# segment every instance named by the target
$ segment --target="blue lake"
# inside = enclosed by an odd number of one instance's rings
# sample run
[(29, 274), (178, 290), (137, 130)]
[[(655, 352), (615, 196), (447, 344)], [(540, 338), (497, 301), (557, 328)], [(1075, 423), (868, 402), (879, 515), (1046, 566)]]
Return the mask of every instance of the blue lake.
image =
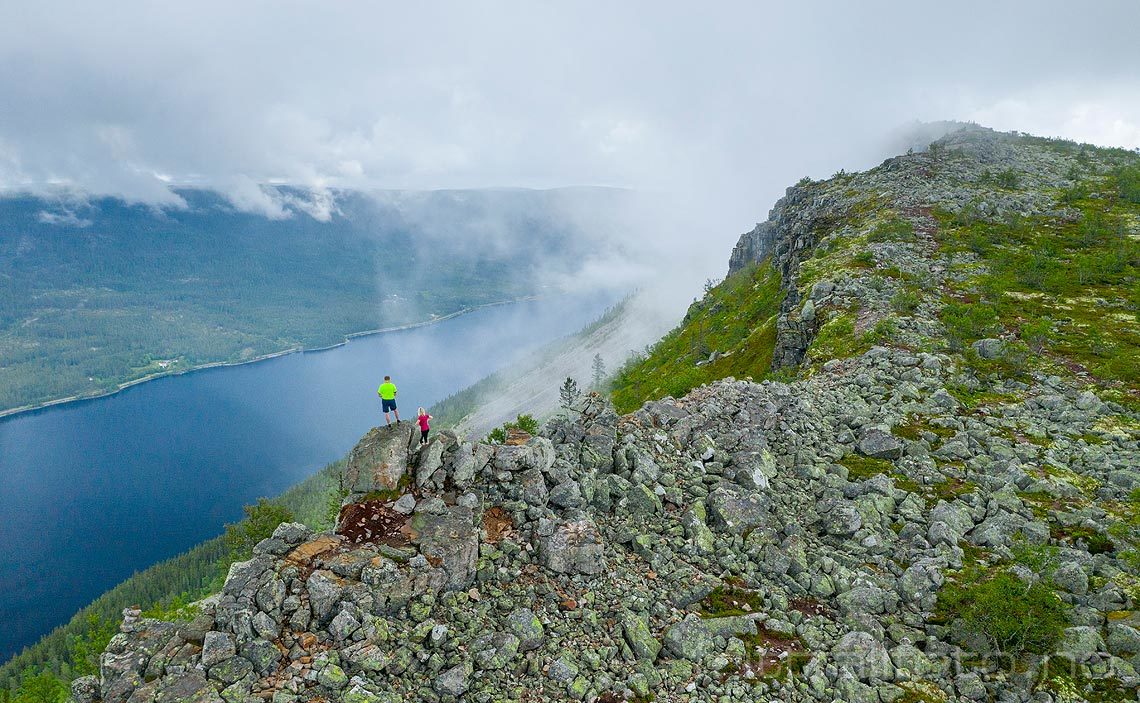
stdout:
[(406, 418), (413, 417), (417, 406), (428, 406), (556, 338), (575, 331), (599, 315), (609, 300), (598, 297), (557, 297), (484, 309), (426, 327), (362, 337), (330, 350), (289, 355), (243, 366), (216, 368), (144, 383), (112, 396), (59, 406), (0, 420), (0, 623), (0, 663), (61, 623), (101, 593), (136, 572), (221, 533), (224, 524), (241, 518), (241, 507), (261, 496), (273, 496), (347, 453), (361, 435), (382, 420), (375, 390), (385, 372), (392, 375), (400, 390), (400, 407)]

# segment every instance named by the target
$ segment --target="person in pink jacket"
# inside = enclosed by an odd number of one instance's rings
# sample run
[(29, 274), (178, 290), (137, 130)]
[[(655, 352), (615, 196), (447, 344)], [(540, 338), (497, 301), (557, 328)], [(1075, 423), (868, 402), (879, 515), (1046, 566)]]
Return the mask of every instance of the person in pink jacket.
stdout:
[(430, 427), (429, 422), (432, 418), (422, 406), (418, 410), (418, 415), (417, 420), (421, 433), (420, 445), (427, 444), (427, 439)]

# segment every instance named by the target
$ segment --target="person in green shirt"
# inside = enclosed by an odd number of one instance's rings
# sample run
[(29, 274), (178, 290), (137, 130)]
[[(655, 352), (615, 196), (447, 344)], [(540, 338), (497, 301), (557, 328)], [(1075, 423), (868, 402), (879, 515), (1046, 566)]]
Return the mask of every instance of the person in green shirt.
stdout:
[(378, 387), (378, 394), (382, 402), (382, 408), (387, 426), (391, 424), (389, 416), (389, 412), (394, 413), (397, 425), (400, 421), (396, 401), (397, 389), (390, 376), (385, 375), (383, 383)]

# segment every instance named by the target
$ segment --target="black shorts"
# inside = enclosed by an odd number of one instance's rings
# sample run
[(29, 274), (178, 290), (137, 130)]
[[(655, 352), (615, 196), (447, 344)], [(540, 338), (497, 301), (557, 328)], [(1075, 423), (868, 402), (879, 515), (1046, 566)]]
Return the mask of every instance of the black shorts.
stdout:
[(396, 399), (382, 399), (382, 412), (388, 412), (393, 411), (397, 409)]

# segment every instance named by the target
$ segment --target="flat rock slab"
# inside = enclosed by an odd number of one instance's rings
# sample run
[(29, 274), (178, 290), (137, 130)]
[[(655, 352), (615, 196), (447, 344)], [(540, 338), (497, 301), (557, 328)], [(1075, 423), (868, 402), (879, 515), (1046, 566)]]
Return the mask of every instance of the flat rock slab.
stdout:
[(338, 549), (342, 543), (340, 538), (332, 535), (322, 534), (316, 538), (297, 547), (287, 555), (286, 560), (300, 567), (305, 567), (309, 565), (319, 556)]

